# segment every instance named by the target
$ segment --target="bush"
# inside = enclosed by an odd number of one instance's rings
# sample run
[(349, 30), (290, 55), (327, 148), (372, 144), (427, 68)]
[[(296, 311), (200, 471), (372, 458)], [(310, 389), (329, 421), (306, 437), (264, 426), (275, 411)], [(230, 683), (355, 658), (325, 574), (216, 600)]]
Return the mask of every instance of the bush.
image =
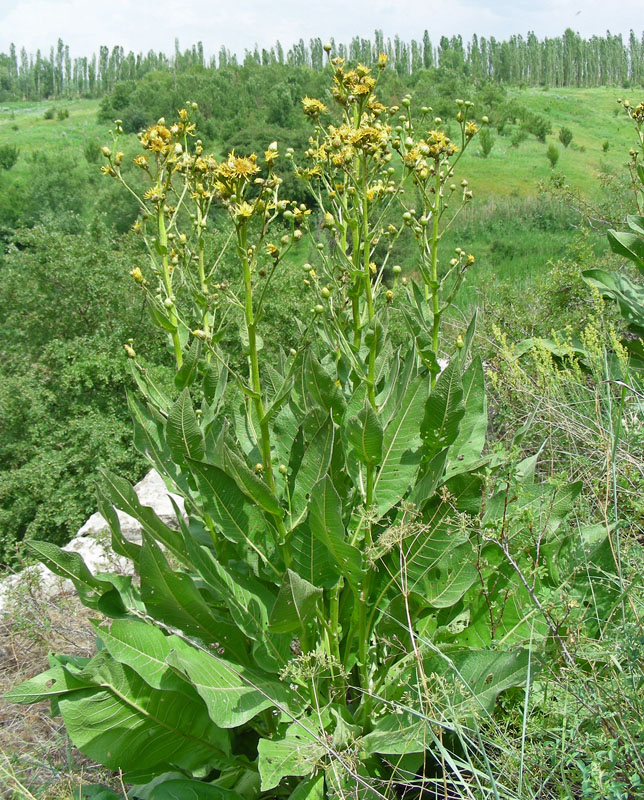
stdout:
[(50, 120), (54, 119), (56, 112), (56, 111), (55, 107), (49, 107), (44, 113), (44, 119), (49, 120)]
[(19, 148), (15, 145), (6, 144), (4, 145), (0, 145), (0, 169), (9, 170), (14, 166), (18, 159), (19, 153)]
[(57, 112), (57, 119), (61, 121), (66, 119), (69, 118), (70, 113), (68, 109), (66, 108), (60, 108)]
[(494, 145), (494, 138), (491, 131), (488, 127), (483, 127), (480, 132), (479, 138), (480, 152), (483, 158), (487, 158), (489, 155)]
[(551, 143), (547, 148), (546, 155), (550, 163), (552, 169), (554, 169), (556, 165), (559, 158), (559, 150), (555, 145)]
[(567, 148), (570, 144), (573, 138), (573, 134), (571, 130), (566, 127), (562, 127), (559, 131), (558, 137), (560, 142)]
[(512, 147), (518, 149), (521, 144), (528, 138), (528, 134), (523, 128), (518, 128), (512, 133), (510, 141)]

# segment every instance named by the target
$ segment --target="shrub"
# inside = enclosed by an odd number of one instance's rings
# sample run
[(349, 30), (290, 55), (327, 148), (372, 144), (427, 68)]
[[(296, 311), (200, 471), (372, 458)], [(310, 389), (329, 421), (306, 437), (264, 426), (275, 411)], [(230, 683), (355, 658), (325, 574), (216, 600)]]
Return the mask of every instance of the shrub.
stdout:
[(489, 155), (494, 145), (494, 138), (491, 130), (487, 127), (483, 127), (480, 133), (479, 138), (480, 152), (483, 158), (487, 158)]
[(44, 119), (49, 120), (54, 119), (55, 115), (56, 115), (56, 111), (55, 107), (49, 107), (44, 113)]
[(61, 121), (66, 119), (69, 118), (70, 113), (68, 109), (66, 108), (59, 108), (57, 112), (57, 119)]
[(18, 159), (19, 153), (19, 148), (15, 145), (6, 144), (4, 145), (0, 145), (0, 169), (9, 170), (14, 166)]
[(566, 127), (560, 128), (558, 136), (559, 140), (564, 146), (566, 149), (572, 141), (573, 137), (573, 133), (570, 129)]
[(551, 166), (551, 169), (554, 169), (556, 165), (559, 158), (559, 150), (555, 145), (551, 143), (547, 148), (546, 155)]

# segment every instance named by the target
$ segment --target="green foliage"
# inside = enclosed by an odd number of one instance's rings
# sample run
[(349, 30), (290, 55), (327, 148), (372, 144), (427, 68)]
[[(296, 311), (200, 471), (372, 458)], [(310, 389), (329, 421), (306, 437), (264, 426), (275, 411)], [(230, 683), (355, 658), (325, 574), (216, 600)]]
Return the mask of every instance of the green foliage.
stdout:
[[(94, 507), (96, 469), (101, 465), (124, 472), (133, 480), (140, 476), (144, 461), (131, 450), (124, 389), (130, 383), (121, 344), (147, 329), (142, 304), (131, 295), (127, 273), (134, 253), (97, 222), (92, 229), (83, 229), (83, 236), (63, 233), (54, 222), (16, 233), (13, 247), (2, 263), (3, 284), (0, 293), (0, 311), (5, 321), (0, 338), (3, 353), (0, 452), (0, 515), (2, 531), (0, 562), (13, 563), (17, 544), (28, 538), (45, 538), (62, 544), (71, 537)], [(110, 317), (106, 310), (117, 305), (121, 309), (118, 320)], [(158, 359), (159, 351), (152, 347), (142, 353)]]
[(558, 161), (559, 157), (559, 149), (552, 143), (548, 145), (546, 153), (549, 162), (552, 170), (554, 169)]
[(488, 127), (484, 127), (481, 131), (479, 137), (480, 152), (483, 158), (487, 158), (489, 155), (494, 145), (494, 138), (491, 131)]
[(56, 118), (60, 121), (64, 120), (69, 118), (69, 110), (66, 108), (59, 108), (56, 114)]
[(559, 140), (563, 145), (566, 149), (569, 146), (573, 138), (573, 134), (571, 130), (567, 127), (564, 126), (560, 128), (558, 135)]
[(56, 111), (55, 107), (50, 107), (45, 111), (43, 116), (45, 120), (50, 120), (54, 119), (56, 112)]
[(20, 150), (17, 145), (2, 145), (0, 148), (0, 169), (9, 171), (15, 164), (17, 162)]
[[(474, 259), (460, 248), (445, 270), (439, 271), (440, 220), (453, 165), (476, 132), (463, 101), (458, 102), (459, 152), (442, 130), (419, 135), (410, 109), (405, 143), (380, 122), (370, 74), (335, 64), (333, 79), (344, 127), (327, 127), (320, 101), (304, 102), (320, 143), (294, 169), (307, 182), (325, 227), (306, 268), (315, 303), (288, 353), (276, 346), (272, 360), (260, 359), (272, 295), (271, 278), (305, 235), (316, 231), (306, 206), (280, 199), (274, 168), (280, 150), (269, 145), (263, 160), (231, 154), (221, 163), (188, 140), (194, 109), (182, 110), (172, 128), (159, 121), (142, 134), (141, 143), (155, 158), (143, 163), (152, 187), (138, 198), (149, 265), (131, 272), (175, 360), (174, 389), (158, 383), (129, 343), (127, 353), (142, 398), (129, 397), (136, 447), (187, 502), (176, 532), (139, 503), (128, 481), (105, 471), (100, 497), (115, 551), (131, 560), (141, 580), (89, 572), (80, 558), (41, 541), (31, 548), (52, 570), (73, 580), (85, 605), (113, 619), (95, 626), (101, 647), (88, 664), (53, 656), (50, 669), (9, 692), (8, 699), (25, 704), (49, 698), (75, 744), (154, 799), (195, 791), (232, 797), (342, 795), (358, 786), (394, 798), (400, 785), (430, 792), (435, 781), (421, 769), (426, 752), (438, 763), (472, 757), (461, 733), (491, 716), (499, 698), (526, 682), (530, 660), (573, 663), (566, 634), (584, 618), (565, 603), (542, 603), (540, 597), (563, 598), (571, 585), (589, 603), (588, 565), (605, 554), (605, 535), (594, 539), (589, 553), (573, 544), (566, 522), (582, 484), (539, 480), (532, 460), (517, 463), (485, 450), (487, 406), (482, 362), (470, 355), (475, 323), (446, 352), (441, 322)], [(235, 244), (238, 281), (217, 281), (206, 230), (215, 200)], [(396, 243), (404, 235), (417, 244), (419, 282), (385, 284), (385, 267)], [(140, 520), (144, 532), (141, 546), (125, 541), (112, 505)], [(234, 321), (247, 364), (234, 365), (221, 345)], [(124, 184), (116, 125), (115, 145), (106, 151), (106, 173)], [(389, 317), (401, 316), (410, 333), (396, 350), (388, 333)], [(390, 220), (388, 248), (381, 261), (375, 250), (385, 212)], [(399, 177), (391, 179), (388, 164), (400, 157)], [(478, 773), (487, 790), (494, 788), (494, 775)], [(464, 189), (458, 208), (466, 207), (472, 194)], [(447, 354), (450, 363), (441, 373), (438, 356)]]

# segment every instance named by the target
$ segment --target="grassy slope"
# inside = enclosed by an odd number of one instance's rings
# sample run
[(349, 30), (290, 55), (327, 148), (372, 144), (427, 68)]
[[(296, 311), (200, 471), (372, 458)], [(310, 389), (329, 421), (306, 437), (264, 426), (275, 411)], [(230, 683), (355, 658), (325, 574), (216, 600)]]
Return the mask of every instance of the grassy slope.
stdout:
[[(494, 133), (495, 142), (491, 153), (487, 159), (480, 157), (478, 145), (474, 145), (463, 157), (462, 168), (479, 199), (509, 195), (529, 196), (534, 194), (536, 182), (549, 178), (551, 171), (546, 155), (547, 146), (553, 142), (559, 150), (560, 157), (555, 170), (566, 175), (568, 182), (589, 199), (594, 195), (598, 185), (597, 178), (601, 170), (620, 172), (628, 157), (628, 151), (633, 141), (633, 126), (616, 103), (617, 96), (629, 96), (615, 88), (570, 89), (544, 91), (540, 89), (510, 90), (507, 96), (533, 111), (550, 119), (552, 124), (552, 132), (543, 144), (531, 136), (516, 149), (511, 146), (509, 137), (501, 137)], [(572, 143), (566, 150), (558, 139), (559, 128), (568, 127), (573, 133)], [(602, 142), (609, 140), (608, 153), (602, 151)], [(631, 100), (640, 101), (634, 93)]]

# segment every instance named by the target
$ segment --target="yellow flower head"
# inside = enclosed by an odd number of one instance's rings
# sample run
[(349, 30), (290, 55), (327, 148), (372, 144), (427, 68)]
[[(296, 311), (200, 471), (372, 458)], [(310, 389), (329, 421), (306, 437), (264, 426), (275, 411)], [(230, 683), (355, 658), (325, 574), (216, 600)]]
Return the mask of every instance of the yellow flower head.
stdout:
[(326, 106), (318, 99), (306, 96), (301, 100), (304, 113), (316, 121), (321, 113), (325, 113), (327, 110)]
[(165, 155), (170, 152), (173, 137), (171, 132), (163, 123), (160, 122), (150, 127), (140, 135), (140, 140), (143, 147), (148, 150)]
[(232, 180), (242, 178), (247, 180), (261, 170), (256, 164), (257, 160), (257, 154), (252, 154), (247, 157), (240, 157), (235, 155), (233, 151), (224, 162), (220, 163), (217, 172), (221, 180)]

